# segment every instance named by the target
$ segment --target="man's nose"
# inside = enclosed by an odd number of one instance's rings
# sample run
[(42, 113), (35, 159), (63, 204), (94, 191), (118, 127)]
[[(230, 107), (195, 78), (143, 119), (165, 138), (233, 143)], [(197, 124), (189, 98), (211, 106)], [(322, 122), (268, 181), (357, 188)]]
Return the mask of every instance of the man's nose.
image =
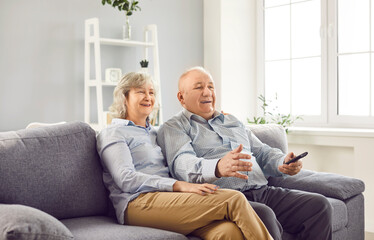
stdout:
[(203, 91), (203, 95), (206, 96), (211, 96), (212, 94), (211, 88), (210, 90), (208, 87), (205, 87)]

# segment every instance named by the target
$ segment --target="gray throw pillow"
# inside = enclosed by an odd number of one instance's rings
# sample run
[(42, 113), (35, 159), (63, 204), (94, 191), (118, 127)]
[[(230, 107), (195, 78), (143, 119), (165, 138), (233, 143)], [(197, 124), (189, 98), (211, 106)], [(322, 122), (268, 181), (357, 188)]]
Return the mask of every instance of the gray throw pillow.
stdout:
[(16, 205), (0, 204), (0, 240), (11, 240), (70, 240), (75, 239), (67, 227), (51, 215), (31, 207), (20, 205)]

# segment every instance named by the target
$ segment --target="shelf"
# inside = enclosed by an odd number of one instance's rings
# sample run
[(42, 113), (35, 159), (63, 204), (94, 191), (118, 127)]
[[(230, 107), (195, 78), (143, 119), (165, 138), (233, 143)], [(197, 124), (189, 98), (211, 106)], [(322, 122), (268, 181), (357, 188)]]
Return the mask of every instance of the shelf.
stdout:
[[(105, 45), (120, 46), (126, 46), (130, 47), (134, 46), (153, 47), (154, 45), (153, 43), (140, 41), (125, 40), (117, 39), (103, 38), (99, 38), (100, 45), (101, 44)], [(94, 37), (90, 37), (88, 40), (89, 43), (95, 43), (95, 39)]]
[[(96, 80), (89, 80), (87, 84), (88, 86), (93, 87), (97, 86), (100, 83)], [(101, 82), (101, 85), (104, 86), (117, 86), (118, 83), (106, 82), (102, 81), (104, 82)]]
[[(85, 52), (84, 89), (85, 100), (84, 115), (84, 120), (88, 123), (97, 131), (105, 127), (108, 121), (106, 112), (103, 106), (103, 87), (113, 87), (117, 86), (118, 82), (106, 82), (102, 75), (101, 54), (101, 46), (104, 45), (124, 47), (139, 47), (143, 49), (144, 53), (144, 59), (148, 59), (148, 51), (152, 51), (152, 73), (155, 86), (160, 84), (160, 72), (158, 51), (157, 30), (157, 26), (153, 24), (145, 26), (144, 31), (144, 41), (125, 40), (121, 39), (104, 38), (100, 37), (99, 24), (99, 18), (93, 18), (85, 20)], [(92, 96), (92, 100), (96, 97), (97, 122), (95, 123), (90, 120), (91, 97), (90, 93), (92, 88), (96, 89), (96, 94)], [(162, 123), (162, 108), (160, 107), (154, 121), (157, 124)], [(161, 88), (157, 97), (157, 101), (161, 103)], [(93, 56), (94, 61), (90, 61)], [(94, 72), (93, 76), (90, 75)]]

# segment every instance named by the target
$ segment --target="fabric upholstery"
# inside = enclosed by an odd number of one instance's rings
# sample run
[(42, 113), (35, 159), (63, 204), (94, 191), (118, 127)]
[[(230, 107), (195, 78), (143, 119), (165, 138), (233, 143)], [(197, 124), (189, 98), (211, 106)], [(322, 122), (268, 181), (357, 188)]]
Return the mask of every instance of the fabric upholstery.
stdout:
[(348, 213), (348, 218), (349, 220), (347, 226), (348, 230), (348, 234), (346, 235), (346, 239), (364, 239), (364, 226), (365, 228), (364, 217), (365, 213), (364, 206), (364, 198), (363, 194), (360, 194), (352, 198), (346, 200), (345, 203), (347, 207)]
[(96, 150), (96, 141), (95, 132), (89, 125), (78, 122), (73, 122), (66, 124), (0, 133), (0, 203), (21, 204), (37, 208), (59, 219), (65, 218), (103, 214), (107, 213), (107, 193), (102, 181), (102, 170)]
[(333, 208), (332, 217), (332, 231), (334, 232), (338, 230), (347, 226), (348, 222), (348, 218), (347, 207), (343, 201), (337, 199), (331, 198), (327, 198), (328, 200), (331, 204)]
[(246, 128), (250, 129), (256, 136), (257, 138), (271, 147), (280, 149), (283, 153), (287, 153), (288, 151), (287, 136), (285, 131), (283, 127), (279, 125), (273, 124), (262, 124), (256, 125), (250, 124), (252, 125), (246, 125)]
[(189, 238), (181, 234), (168, 231), (151, 228), (143, 227), (132, 226), (122, 225), (118, 224), (115, 219), (101, 216), (97, 216), (95, 217), (90, 217), (78, 218), (62, 220), (62, 221), (70, 230), (73, 234), (77, 240), (122, 240), (126, 239), (137, 240), (185, 240)]
[(347, 199), (359, 194), (365, 190), (365, 185), (362, 180), (357, 179), (336, 174), (328, 173), (316, 172), (308, 170), (303, 170), (296, 175), (284, 178), (274, 178), (270, 177), (268, 180), (270, 185), (312, 192), (319, 193), (327, 197), (336, 198), (342, 200)]
[(50, 215), (34, 208), (20, 205), (14, 205), (0, 204), (0, 239), (5, 240), (72, 240), (73, 236), (66, 226)]

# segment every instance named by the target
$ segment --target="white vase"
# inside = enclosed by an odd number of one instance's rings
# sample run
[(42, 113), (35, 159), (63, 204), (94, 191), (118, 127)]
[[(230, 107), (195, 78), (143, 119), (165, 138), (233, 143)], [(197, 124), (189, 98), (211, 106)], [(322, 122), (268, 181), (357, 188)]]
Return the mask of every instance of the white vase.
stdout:
[(129, 16), (126, 16), (126, 21), (124, 25), (123, 26), (123, 39), (126, 40), (130, 40), (131, 38), (131, 27), (129, 21)]

